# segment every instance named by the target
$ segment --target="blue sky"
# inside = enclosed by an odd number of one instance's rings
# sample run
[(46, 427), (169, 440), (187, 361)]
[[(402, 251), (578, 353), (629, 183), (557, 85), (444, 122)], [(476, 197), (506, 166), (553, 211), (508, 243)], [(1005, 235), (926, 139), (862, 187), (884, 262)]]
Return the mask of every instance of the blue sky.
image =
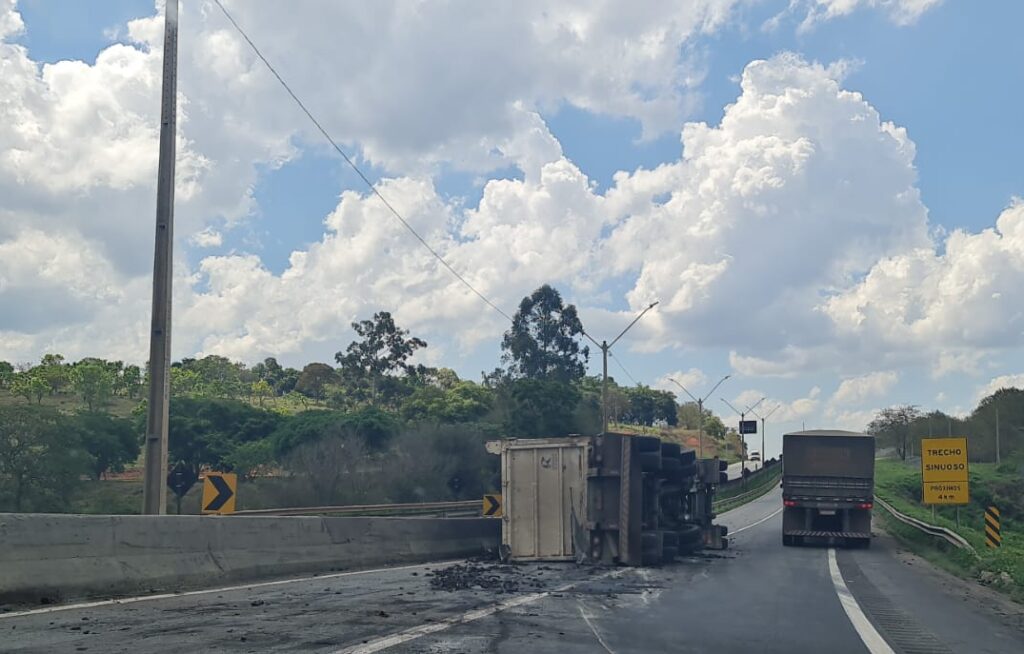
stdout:
[[(847, 62), (841, 88), (860, 93), (884, 120), (906, 129), (917, 151), (912, 164), (931, 230), (978, 232), (990, 228), (1015, 195), (1024, 194), (1024, 173), (1019, 163), (1024, 141), (1018, 114), (1024, 99), (1018, 63), (1024, 59), (1024, 43), (1015, 33), (1024, 22), (1024, 3), (940, 2), (908, 24), (898, 24), (886, 10), (864, 6), (853, 12), (800, 30), (807, 6), (785, 13), (788, 1), (741, 2), (722, 26), (690, 35), (678, 48), (680, 62), (703, 73), (700, 82), (680, 92), (694, 107), (677, 124), (643, 140), (644, 112), (619, 109), (608, 99), (575, 100), (589, 88), (556, 100), (549, 91), (535, 102), (538, 117), (566, 156), (589, 179), (593, 193), (601, 197), (614, 187), (613, 175), (680, 161), (682, 120), (719, 126), (725, 109), (742, 95), (739, 80), (750, 62), (792, 51), (808, 62)], [(1016, 350), (956, 343), (941, 351), (979, 357), (972, 371), (938, 375), (927, 359), (940, 349), (902, 359), (898, 347), (874, 364), (863, 364), (852, 350), (847, 374), (841, 362), (845, 348), (873, 347), (863, 334), (858, 340), (834, 341), (819, 370), (812, 362), (790, 377), (735, 370), (729, 351), (773, 360), (748, 342), (700, 346), (702, 336), (643, 352), (619, 346), (619, 359), (640, 382), (655, 383), (666, 374), (697, 369), (694, 392), (707, 389), (724, 373), (736, 376), (721, 390), (726, 398), (754, 401), (757, 390), (794, 408), (801, 399), (817, 403), (813, 411), (792, 410), (790, 426), (810, 419), (813, 425), (837, 418), (824, 413), (845, 379), (866, 377), (865, 385), (879, 382), (883, 396), (859, 395), (843, 410), (867, 412), (889, 402), (909, 402), (951, 410), (970, 410), (978, 390), (995, 377), (1017, 375), (1022, 363)], [(210, 256), (255, 255), (264, 269), (275, 278), (288, 270), (291, 252), (309, 250), (324, 238), (324, 222), (345, 190), (366, 191), (341, 160), (312, 137), (282, 91), (268, 84), (255, 87), (275, 126), (262, 141), (278, 149), (241, 163), (252, 181), (240, 182), (253, 200), (248, 210), (224, 223), (228, 201), (207, 204), (192, 220), (218, 232), (221, 244), (206, 248), (190, 246), (184, 233), (179, 252), (193, 272)], [(153, 16), (153, 2), (131, 0), (85, 3), (72, 0), (19, 0), (17, 7), (26, 29), (8, 40), (26, 47), (29, 59), (42, 64), (74, 59), (95, 65), (97, 53), (115, 42), (141, 47), (128, 36), (128, 20)], [(426, 170), (431, 183), (458, 221), (462, 208), (476, 209), (489, 181), (528, 179), (515, 163), (463, 167), (458, 157), (445, 158), (456, 146), (400, 157), (384, 131), (374, 131), (370, 117), (342, 139), (375, 179)], [(638, 279), (629, 264), (622, 273), (602, 278), (592, 288), (579, 270), (567, 275), (560, 287), (601, 330), (612, 332), (629, 321), (630, 293)], [(424, 323), (425, 335), (443, 350), (445, 361), (469, 378), (496, 366), (496, 335), (461, 343), (449, 336), (460, 327)], [(342, 326), (329, 340), (305, 336), (280, 358), (295, 365), (311, 358), (325, 358), (348, 341)], [(282, 34), (280, 45), (258, 24), (259, 15), (247, 7), (244, 20), (273, 52), (290, 51), (285, 70), (302, 71), (304, 53)], [(221, 336), (195, 334), (188, 347), (208, 351), (230, 341), (227, 353), (244, 352), (235, 336), (248, 328), (230, 325)], [(201, 19), (203, 36), (224, 28), (222, 18), (208, 11)], [(313, 111), (332, 117), (335, 99), (311, 97)], [(188, 107), (202, 125), (205, 98), (191, 97)], [(55, 337), (27, 334), (26, 354)], [(203, 129), (185, 126), (198, 151), (204, 151)], [(194, 293), (210, 293), (212, 278), (198, 274)], [(201, 39), (185, 30), (181, 47), (203, 47)], [(197, 2), (186, 1), (183, 17), (198, 21)], [(685, 335), (694, 327), (683, 318), (668, 331)], [(744, 322), (743, 298), (738, 299), (734, 320)], [(346, 75), (324, 81), (325, 86), (345, 86)], [(895, 384), (871, 375), (896, 371)], [(366, 164), (363, 147), (383, 154)], [(224, 167), (214, 155), (206, 153), (212, 170)], [(762, 26), (783, 11), (774, 30)], [(428, 167), (402, 163), (422, 156)], [(716, 399), (709, 406), (723, 414), (724, 404)], [(480, 138), (504, 138), (498, 129)], [(296, 12), (299, 28), (310, 15)], [(837, 290), (822, 285), (822, 298)], [(614, 362), (609, 370), (625, 379)], [(743, 251), (733, 251), (726, 258), (743, 257)], [(357, 311), (370, 311), (372, 299)]]

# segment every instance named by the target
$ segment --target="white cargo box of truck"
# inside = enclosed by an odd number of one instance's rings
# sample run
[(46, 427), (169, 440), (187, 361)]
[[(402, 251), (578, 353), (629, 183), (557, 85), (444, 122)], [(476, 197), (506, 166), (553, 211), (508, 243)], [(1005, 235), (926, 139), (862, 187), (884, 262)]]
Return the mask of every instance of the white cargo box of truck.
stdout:
[(502, 543), (505, 556), (515, 560), (572, 560), (574, 556), (574, 525), (577, 531), (587, 515), (587, 465), (591, 440), (585, 437), (548, 439), (512, 439), (488, 442), (488, 451), (501, 456), (503, 508)]

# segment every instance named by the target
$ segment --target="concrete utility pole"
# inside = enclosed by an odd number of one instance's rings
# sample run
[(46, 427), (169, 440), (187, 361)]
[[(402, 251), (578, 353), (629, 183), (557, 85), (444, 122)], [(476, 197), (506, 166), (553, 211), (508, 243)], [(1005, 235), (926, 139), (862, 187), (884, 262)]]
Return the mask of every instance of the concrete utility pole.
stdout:
[(727, 374), (717, 383), (712, 388), (703, 398), (698, 399), (693, 395), (679, 382), (671, 378), (668, 379), (678, 386), (698, 404), (699, 418), (699, 458), (703, 458), (703, 427), (704, 423), (703, 404), (706, 399), (726, 380), (732, 376)]
[(585, 331), (582, 333), (601, 350), (603, 359), (602, 390), (602, 428), (601, 433), (604, 434), (608, 432), (608, 405), (607, 401), (608, 365), (608, 354), (610, 350), (625, 333), (630, 329), (649, 311), (659, 304), (659, 301), (654, 301), (646, 308), (610, 343), (604, 340), (599, 343)]
[(158, 175), (151, 332), (149, 363), (150, 386), (148, 400), (143, 497), (143, 514), (165, 514), (167, 490), (164, 478), (167, 472), (168, 448), (168, 421), (172, 283), (173, 222), (175, 169), (177, 43), (178, 39), (178, 0), (168, 0), (166, 4)]
[(999, 464), (1001, 463), (1000, 443), (1000, 435), (999, 412), (998, 407), (996, 407), (995, 412), (995, 455), (996, 463)]

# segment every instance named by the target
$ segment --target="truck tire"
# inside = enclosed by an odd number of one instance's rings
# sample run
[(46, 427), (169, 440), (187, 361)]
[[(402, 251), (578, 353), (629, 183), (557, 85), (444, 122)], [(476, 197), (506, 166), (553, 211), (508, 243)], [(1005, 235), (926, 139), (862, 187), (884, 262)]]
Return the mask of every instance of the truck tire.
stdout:
[(691, 478), (697, 476), (697, 467), (696, 463), (691, 463), (689, 464), (683, 464), (676, 475), (680, 478)]
[(703, 531), (700, 525), (692, 524), (685, 524), (679, 529), (677, 538), (680, 550), (686, 550), (693, 549), (700, 545), (703, 539)]
[(678, 457), (667, 456), (662, 452), (661, 461), (661, 470), (665, 473), (671, 473), (682, 469), (682, 465)]
[(658, 472), (661, 470), (662, 458), (660, 451), (641, 451), (638, 455), (642, 472)]
[(651, 436), (632, 436), (631, 438), (635, 439), (637, 452), (657, 452), (660, 456), (661, 450), (661, 441), (659, 438)]
[(661, 452), (664, 457), (668, 457), (679, 458), (681, 454), (681, 447), (678, 443), (670, 442), (661, 442)]
[(663, 550), (662, 534), (657, 531), (643, 531), (641, 535), (641, 564), (644, 566), (656, 566), (662, 564)]
[(792, 536), (787, 535), (783, 534), (782, 539), (782, 543), (784, 547), (790, 547), (794, 545), (794, 541)]

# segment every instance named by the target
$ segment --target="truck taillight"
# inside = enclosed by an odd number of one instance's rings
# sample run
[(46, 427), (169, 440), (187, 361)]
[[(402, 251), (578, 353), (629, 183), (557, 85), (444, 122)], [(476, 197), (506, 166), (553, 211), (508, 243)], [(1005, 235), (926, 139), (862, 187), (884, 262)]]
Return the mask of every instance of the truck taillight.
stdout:
[(870, 502), (859, 503), (859, 508), (862, 509), (869, 510), (873, 508), (873, 504), (874, 503)]
[(784, 500), (784, 506), (787, 507), (795, 507), (797, 506), (797, 502), (793, 500)]

